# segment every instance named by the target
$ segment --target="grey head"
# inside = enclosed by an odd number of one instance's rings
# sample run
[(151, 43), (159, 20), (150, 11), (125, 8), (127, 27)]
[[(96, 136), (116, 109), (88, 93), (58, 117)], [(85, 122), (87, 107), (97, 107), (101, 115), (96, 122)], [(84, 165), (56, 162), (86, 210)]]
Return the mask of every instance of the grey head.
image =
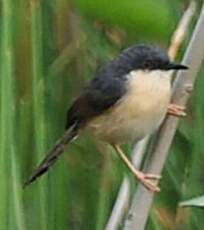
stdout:
[(124, 50), (118, 58), (117, 61), (122, 66), (127, 66), (130, 71), (130, 69), (135, 70), (183, 70), (188, 68), (188, 67), (181, 64), (177, 64), (172, 62), (171, 61), (166, 52), (166, 51), (160, 48), (152, 46), (146, 45), (137, 45), (139, 46), (134, 46)]
[(128, 48), (123, 51), (119, 56), (107, 64), (102, 67), (97, 73), (98, 78), (99, 77), (101, 76), (106, 77), (118, 77), (122, 78), (127, 74), (134, 70), (143, 70), (147, 71), (160, 70), (166, 71), (173, 70), (183, 70), (188, 69), (188, 67), (184, 65), (175, 63), (172, 62), (166, 52), (166, 51), (160, 48), (149, 45), (137, 45)]

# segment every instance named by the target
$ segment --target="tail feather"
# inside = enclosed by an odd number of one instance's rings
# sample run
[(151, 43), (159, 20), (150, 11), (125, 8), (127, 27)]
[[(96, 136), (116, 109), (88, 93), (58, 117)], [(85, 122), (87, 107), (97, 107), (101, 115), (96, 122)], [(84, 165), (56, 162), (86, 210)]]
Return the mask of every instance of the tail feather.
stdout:
[(75, 138), (77, 137), (78, 131), (78, 130), (75, 124), (72, 127), (65, 132), (61, 138), (57, 141), (55, 145), (48, 153), (44, 159), (31, 175), (29, 179), (24, 183), (24, 187), (25, 187), (35, 181), (35, 180), (46, 172), (47, 172), (50, 167), (54, 164), (60, 155), (64, 152), (65, 148), (68, 144), (71, 141)]

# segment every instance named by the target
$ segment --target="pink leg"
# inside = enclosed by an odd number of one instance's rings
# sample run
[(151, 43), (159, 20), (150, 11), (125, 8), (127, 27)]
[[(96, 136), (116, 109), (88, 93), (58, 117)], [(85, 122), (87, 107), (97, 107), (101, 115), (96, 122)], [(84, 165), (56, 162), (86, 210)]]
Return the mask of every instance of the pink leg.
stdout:
[(160, 175), (150, 174), (146, 174), (136, 169), (132, 163), (129, 160), (123, 152), (119, 145), (112, 145), (113, 147), (116, 151), (120, 157), (129, 169), (135, 176), (143, 185), (146, 188), (150, 191), (155, 192), (159, 192), (160, 190), (159, 186), (157, 184), (158, 180), (162, 177)]

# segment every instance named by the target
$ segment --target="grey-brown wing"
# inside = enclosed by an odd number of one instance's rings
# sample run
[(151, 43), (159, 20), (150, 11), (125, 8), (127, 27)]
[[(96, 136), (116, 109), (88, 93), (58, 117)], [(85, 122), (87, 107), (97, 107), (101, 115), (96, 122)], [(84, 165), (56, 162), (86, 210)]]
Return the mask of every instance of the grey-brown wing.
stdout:
[(67, 115), (67, 119), (66, 128), (67, 129), (76, 122), (80, 125), (85, 125), (87, 121), (96, 116), (101, 114), (105, 111), (109, 109), (125, 94), (126, 90), (126, 85), (125, 78), (118, 78), (110, 76), (100, 76), (100, 77), (93, 79), (89, 85), (85, 88), (80, 96), (75, 100), (73, 104), (68, 111)]

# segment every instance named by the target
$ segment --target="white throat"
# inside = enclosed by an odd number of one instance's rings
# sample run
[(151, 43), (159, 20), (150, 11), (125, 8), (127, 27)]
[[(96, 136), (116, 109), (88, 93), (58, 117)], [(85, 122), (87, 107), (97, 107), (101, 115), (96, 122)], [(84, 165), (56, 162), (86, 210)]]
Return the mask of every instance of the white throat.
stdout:
[[(161, 81), (159, 80), (166, 81), (170, 81), (171, 76), (173, 71), (159, 70), (134, 70), (130, 72), (130, 77), (136, 78), (141, 77), (145, 78), (146, 80)], [(151, 78), (153, 79), (150, 79)]]

